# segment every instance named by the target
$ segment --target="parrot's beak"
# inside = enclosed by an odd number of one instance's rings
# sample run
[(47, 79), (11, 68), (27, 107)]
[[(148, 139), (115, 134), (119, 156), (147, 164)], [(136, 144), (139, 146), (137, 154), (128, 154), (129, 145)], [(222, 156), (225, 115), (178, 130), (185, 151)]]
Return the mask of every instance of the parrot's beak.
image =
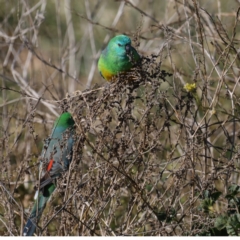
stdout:
[(126, 52), (128, 55), (131, 51), (131, 47), (128, 43), (125, 47)]

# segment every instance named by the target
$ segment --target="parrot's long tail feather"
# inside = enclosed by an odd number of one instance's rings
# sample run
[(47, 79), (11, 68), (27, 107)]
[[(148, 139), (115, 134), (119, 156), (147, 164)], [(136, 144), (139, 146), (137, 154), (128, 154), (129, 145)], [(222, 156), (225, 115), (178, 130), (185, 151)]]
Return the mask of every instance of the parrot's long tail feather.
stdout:
[(23, 230), (23, 236), (33, 236), (33, 235), (35, 232), (37, 225), (38, 222), (42, 214), (42, 213), (46, 206), (46, 204), (54, 190), (55, 190), (55, 186), (54, 184), (50, 184), (47, 186), (41, 191), (37, 194), (37, 199), (34, 204), (31, 214)]
[(33, 236), (34, 233), (36, 229), (36, 224), (34, 220), (33, 222), (33, 220), (29, 218), (24, 228), (23, 232), (23, 236)]

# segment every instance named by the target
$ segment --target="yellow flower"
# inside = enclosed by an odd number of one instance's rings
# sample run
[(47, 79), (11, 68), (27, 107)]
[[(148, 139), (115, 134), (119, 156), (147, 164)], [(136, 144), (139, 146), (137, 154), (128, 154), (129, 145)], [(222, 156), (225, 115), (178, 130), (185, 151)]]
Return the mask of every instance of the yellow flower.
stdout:
[(196, 92), (196, 84), (195, 83), (191, 84), (190, 83), (186, 83), (184, 87), (184, 88), (187, 92), (191, 92), (192, 93)]

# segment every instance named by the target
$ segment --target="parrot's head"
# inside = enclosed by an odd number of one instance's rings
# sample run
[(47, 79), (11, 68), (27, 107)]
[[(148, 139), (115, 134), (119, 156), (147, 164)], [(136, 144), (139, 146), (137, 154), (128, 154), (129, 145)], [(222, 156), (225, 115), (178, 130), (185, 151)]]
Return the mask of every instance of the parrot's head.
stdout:
[(108, 46), (107, 45), (108, 51), (113, 52), (120, 56), (125, 56), (130, 54), (135, 50), (132, 46), (131, 44), (131, 40), (128, 36), (124, 35), (120, 35), (116, 36), (110, 40)]
[(59, 127), (63, 127), (67, 128), (74, 125), (75, 122), (74, 121), (70, 113), (66, 112), (64, 113), (62, 113), (59, 118), (58, 117), (54, 124), (54, 126)]

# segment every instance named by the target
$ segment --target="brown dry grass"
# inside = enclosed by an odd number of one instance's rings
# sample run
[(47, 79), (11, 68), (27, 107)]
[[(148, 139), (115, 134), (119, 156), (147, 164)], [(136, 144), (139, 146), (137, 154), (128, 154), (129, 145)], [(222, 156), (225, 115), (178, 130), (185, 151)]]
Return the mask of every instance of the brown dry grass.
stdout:
[[(5, 12), (1, 13), (2, 21), (0, 34), (2, 46), (1, 91), (1, 130), (0, 225), (0, 235), (20, 235), (28, 214), (28, 208), (32, 205), (33, 187), (38, 180), (38, 157), (41, 151), (43, 139), (49, 136), (53, 121), (60, 112), (67, 110), (71, 112), (76, 122), (74, 157), (69, 170), (59, 179), (56, 190), (42, 217), (37, 235), (112, 235), (196, 235), (213, 227), (216, 217), (227, 212), (228, 203), (225, 197), (231, 184), (239, 184), (239, 67), (238, 45), (239, 41), (239, 10), (236, 2), (216, 1), (209, 3), (202, 1), (115, 1), (52, 1), (36, 1), (12, 1), (3, 1)], [(124, 33), (133, 38), (133, 44), (144, 57), (134, 74), (136, 81), (128, 82), (126, 76), (119, 76), (119, 81), (107, 85), (96, 70), (96, 63), (102, 48), (113, 34)], [(223, 193), (207, 212), (200, 208), (206, 191)], [(196, 92), (189, 92), (184, 89), (186, 83), (196, 83)]]

